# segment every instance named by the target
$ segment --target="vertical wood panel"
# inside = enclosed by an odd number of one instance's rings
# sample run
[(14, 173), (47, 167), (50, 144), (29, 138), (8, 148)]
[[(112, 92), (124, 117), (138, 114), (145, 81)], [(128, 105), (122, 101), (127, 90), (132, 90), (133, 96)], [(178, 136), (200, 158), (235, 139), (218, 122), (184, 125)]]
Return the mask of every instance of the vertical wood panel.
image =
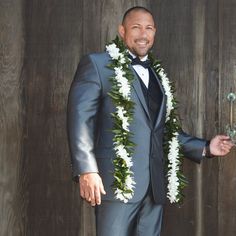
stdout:
[[(231, 88), (236, 92), (236, 79), (235, 75), (236, 55), (236, 13), (236, 2), (233, 0), (220, 0), (219, 11), (220, 26), (219, 30), (220, 44), (220, 59), (219, 63), (220, 69), (220, 117), (221, 131), (223, 131), (226, 125), (229, 121), (229, 102), (225, 99)], [(219, 165), (219, 173), (218, 204), (218, 209), (219, 235), (223, 235), (232, 236), (236, 234), (236, 209), (235, 205), (236, 199), (236, 171), (235, 173), (236, 165), (236, 150), (234, 149), (229, 158), (220, 160)]]
[[(218, 105), (219, 99), (219, 32), (218, 5), (218, 1), (216, 0), (214, 1), (205, 1), (205, 27), (204, 31), (205, 36), (204, 43), (204, 74), (205, 102), (204, 100), (205, 108), (205, 112), (206, 113), (202, 114), (204, 123), (203, 131), (204, 137), (209, 139), (219, 132), (219, 109)], [(203, 180), (203, 184), (202, 188), (203, 196), (203, 203), (202, 207), (203, 217), (203, 230), (202, 235), (206, 236), (211, 235), (218, 235), (218, 224), (217, 217), (218, 213), (217, 209), (218, 201), (218, 160), (214, 159), (208, 159), (202, 162)]]
[(25, 136), (24, 145), (24, 159), (22, 168), (22, 172), (26, 175), (28, 180), (26, 188), (28, 199), (28, 228), (27, 235), (79, 235), (83, 229), (81, 218), (82, 218), (83, 206), (80, 201), (78, 189), (71, 180), (69, 156), (67, 144), (66, 123), (66, 107), (68, 90), (79, 60), (82, 54), (82, 13), (83, 9), (81, 1), (34, 1), (26, 1), (26, 52), (24, 76), (24, 93), (25, 123), (24, 132)]
[(21, 84), (20, 77), (23, 63), (24, 45), (23, 35), (22, 0), (12, 1), (0, 1), (0, 77), (1, 81), (0, 86), (0, 164), (0, 235), (7, 235), (12, 236), (21, 235), (24, 227), (23, 218), (25, 215), (24, 209), (18, 192), (21, 188), (18, 174), (20, 165), (22, 134), (22, 111), (20, 98), (21, 94), (20, 86)]
[[(199, 137), (203, 137), (203, 115), (205, 112), (205, 86), (204, 61), (204, 50), (205, 28), (205, 6), (204, 1), (194, 1), (193, 10), (192, 8), (193, 16), (193, 28), (194, 36), (193, 34), (194, 40), (193, 46), (194, 54), (194, 62), (193, 60), (194, 66), (193, 75), (194, 83), (193, 81), (194, 90), (194, 94), (193, 99), (195, 99), (195, 105), (197, 110), (194, 129), (194, 134)], [(202, 197), (203, 189), (202, 190), (203, 184), (203, 176), (202, 165), (198, 165), (196, 168), (196, 180), (195, 199), (196, 205), (195, 210), (196, 226), (195, 230), (194, 235), (198, 236), (202, 236), (203, 232), (203, 201)]]
[(101, 7), (102, 9), (102, 1), (84, 0), (83, 3), (83, 14), (82, 23), (83, 29), (82, 33), (83, 37), (83, 55), (94, 52), (98, 52), (104, 48), (103, 42), (101, 42), (101, 36), (102, 32), (101, 28), (106, 26), (101, 23), (105, 16), (104, 16)]

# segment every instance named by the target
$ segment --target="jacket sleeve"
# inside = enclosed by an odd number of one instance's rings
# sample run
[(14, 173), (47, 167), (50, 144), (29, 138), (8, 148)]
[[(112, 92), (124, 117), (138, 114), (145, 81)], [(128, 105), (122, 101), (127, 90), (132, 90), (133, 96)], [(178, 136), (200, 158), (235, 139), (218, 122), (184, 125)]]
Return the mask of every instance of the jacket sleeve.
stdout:
[(101, 93), (101, 84), (96, 65), (92, 60), (92, 56), (85, 56), (81, 61), (78, 67), (73, 81), (69, 93), (67, 115), (68, 138), (71, 157), (72, 170), (73, 176), (76, 176), (88, 172), (98, 172), (98, 169), (94, 152), (94, 143), (96, 124), (96, 115), (98, 111)]
[(200, 163), (203, 158), (203, 150), (207, 142), (207, 140), (206, 140), (191, 136), (182, 131), (179, 134), (178, 138), (182, 146), (184, 155), (187, 158), (198, 163)]

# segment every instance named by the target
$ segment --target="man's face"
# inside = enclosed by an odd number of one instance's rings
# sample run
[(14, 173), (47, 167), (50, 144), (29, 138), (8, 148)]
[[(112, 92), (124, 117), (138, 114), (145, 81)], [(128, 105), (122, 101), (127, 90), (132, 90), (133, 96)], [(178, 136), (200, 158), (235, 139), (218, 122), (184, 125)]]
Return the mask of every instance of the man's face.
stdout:
[(125, 21), (122, 26), (121, 24), (119, 27), (119, 33), (121, 37), (130, 51), (137, 56), (141, 58), (148, 54), (148, 52), (151, 48), (153, 46), (156, 29), (154, 23), (154, 21), (152, 17), (149, 13), (141, 11), (133, 11), (135, 12), (130, 12), (130, 14), (126, 17)]

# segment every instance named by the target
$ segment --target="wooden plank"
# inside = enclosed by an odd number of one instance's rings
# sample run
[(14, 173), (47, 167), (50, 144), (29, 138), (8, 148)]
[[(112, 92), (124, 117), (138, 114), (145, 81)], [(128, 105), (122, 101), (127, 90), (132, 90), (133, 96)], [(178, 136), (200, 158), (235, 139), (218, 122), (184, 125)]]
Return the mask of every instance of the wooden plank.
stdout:
[(26, 5), (26, 55), (24, 77), (25, 98), (24, 103), (26, 114), (24, 132), (25, 137), (24, 144), (24, 158), (22, 170), (28, 181), (27, 188), (28, 211), (27, 212), (27, 231), (28, 235), (83, 235), (82, 220), (81, 210), (83, 206), (81, 202), (78, 189), (71, 180), (71, 174), (66, 129), (66, 113), (67, 97), (70, 85), (74, 75), (78, 62), (82, 54), (82, 14), (83, 9), (81, 1), (38, 1), (27, 1)]
[[(220, 78), (220, 125), (221, 131), (224, 131), (226, 124), (229, 123), (229, 104), (225, 97), (229, 93), (231, 88), (236, 92), (236, 74), (235, 70), (236, 46), (236, 40), (235, 42), (236, 34), (236, 2), (233, 0), (224, 0), (226, 1), (219, 0), (219, 17), (220, 21), (219, 34), (220, 45), (219, 49), (220, 61), (219, 60), (220, 72), (219, 74)], [(235, 189), (236, 185), (235, 178), (236, 180), (236, 175), (235, 171), (236, 165), (236, 150), (234, 149), (227, 159), (223, 159), (219, 161), (219, 179), (218, 198), (219, 202), (218, 209), (219, 235), (223, 235), (232, 236), (236, 234), (236, 229), (235, 225), (236, 221), (236, 210), (235, 206), (236, 198), (236, 193)], [(234, 116), (235, 121), (236, 120), (236, 116)]]
[(82, 34), (83, 40), (83, 55), (94, 52), (99, 52), (104, 49), (104, 44), (103, 46), (101, 42), (102, 26), (102, 20), (104, 17), (102, 13), (101, 15), (101, 4), (102, 6), (101, 1), (86, 0), (88, 1), (83, 1), (83, 18), (82, 22), (83, 28)]
[[(203, 131), (204, 137), (210, 139), (219, 132), (219, 109), (218, 105), (219, 93), (219, 33), (218, 26), (219, 28), (218, 7), (218, 1), (216, 0), (214, 1), (205, 1), (205, 27), (204, 29), (205, 33), (204, 56), (204, 74), (205, 102), (204, 100), (205, 107), (205, 111), (203, 115), (204, 123)], [(203, 202), (202, 206), (203, 216), (202, 222), (203, 226), (203, 230), (202, 235), (218, 235), (218, 223), (217, 219), (218, 211), (217, 207), (218, 203), (218, 159), (208, 159), (202, 162), (203, 174), (203, 184), (202, 188), (203, 194)]]
[(0, 75), (1, 80), (0, 87), (0, 137), (0, 210), (0, 235), (20, 235), (24, 233), (24, 222), (23, 218), (26, 212), (24, 207), (24, 203), (18, 194), (21, 192), (22, 187), (19, 180), (19, 175), (21, 153), (22, 133), (22, 121), (21, 92), (21, 72), (23, 63), (24, 51), (22, 1), (0, 1), (0, 8)]

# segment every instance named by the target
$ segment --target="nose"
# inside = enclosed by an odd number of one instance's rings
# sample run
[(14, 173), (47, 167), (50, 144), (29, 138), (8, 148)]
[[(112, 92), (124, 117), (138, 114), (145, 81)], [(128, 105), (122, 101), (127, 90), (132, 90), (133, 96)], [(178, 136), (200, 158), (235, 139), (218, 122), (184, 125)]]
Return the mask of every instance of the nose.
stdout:
[(147, 30), (145, 28), (141, 28), (140, 33), (141, 37), (146, 38), (147, 38)]

